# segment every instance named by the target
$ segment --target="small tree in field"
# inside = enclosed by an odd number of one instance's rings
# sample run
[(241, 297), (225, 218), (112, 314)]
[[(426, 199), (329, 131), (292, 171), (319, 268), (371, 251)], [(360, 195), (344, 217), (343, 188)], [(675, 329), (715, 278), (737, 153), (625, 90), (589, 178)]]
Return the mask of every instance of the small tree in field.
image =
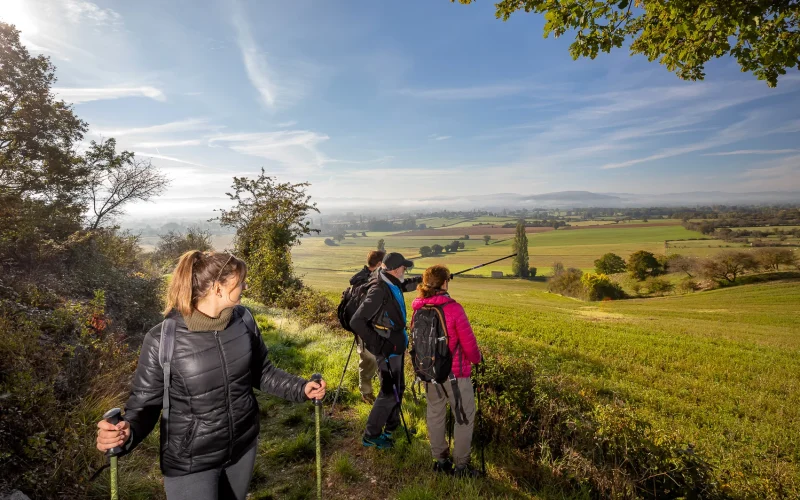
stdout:
[(598, 275), (602, 274), (607, 275), (621, 273), (626, 270), (626, 265), (624, 260), (619, 256), (613, 253), (606, 253), (598, 259), (594, 261), (595, 270)]
[(299, 289), (303, 283), (294, 275), (290, 251), (293, 246), (300, 244), (300, 237), (319, 231), (311, 228), (308, 213), (319, 211), (306, 193), (307, 183), (294, 184), (286, 182), (282, 183), (269, 176), (262, 170), (258, 178), (233, 177), (233, 193), (226, 193), (235, 204), (230, 210), (221, 209), (218, 219), (222, 225), (236, 228), (235, 246), (236, 255), (247, 262), (251, 293), (258, 300), (266, 304), (274, 304), (287, 292)]
[(779, 271), (781, 265), (789, 266), (793, 266), (796, 260), (795, 253), (789, 248), (762, 247), (756, 250), (755, 254), (755, 258), (759, 265), (766, 270), (773, 271)]
[(718, 254), (701, 262), (700, 267), (700, 274), (706, 278), (720, 280), (725, 280), (730, 283), (736, 282), (737, 277), (749, 270), (757, 269), (758, 264), (755, 258), (749, 253), (741, 251), (726, 251)]
[(631, 255), (628, 261), (627, 268), (630, 274), (637, 280), (641, 281), (650, 276), (655, 276), (659, 274), (661, 266), (653, 253), (642, 250), (640, 250)]
[(528, 275), (529, 268), (528, 245), (528, 241), (525, 229), (525, 220), (521, 220), (517, 222), (515, 238), (513, 244), (513, 250), (517, 255), (513, 258), (512, 265), (512, 273), (516, 276), (524, 278)]
[(429, 246), (422, 246), (419, 251), (421, 256), (424, 257), (430, 257), (433, 253), (432, 248)]
[(433, 255), (441, 255), (444, 249), (445, 248), (438, 244), (434, 244), (431, 248), (433, 253)]
[(450, 247), (450, 251), (455, 252), (457, 252), (458, 251), (460, 247), (460, 242), (457, 240), (455, 240), (451, 242)]
[(670, 272), (685, 272), (689, 278), (693, 277), (691, 273), (695, 272), (697, 265), (696, 260), (690, 258), (679, 254), (674, 254), (667, 257), (666, 269)]
[(487, 234), (483, 236), (483, 241), (484, 239), (485, 245), (487, 245), (488, 246), (491, 239), (491, 236)]
[(338, 242), (341, 242), (345, 240), (345, 234), (343, 233), (339, 233), (334, 236), (334, 240)]
[(385, 240), (382, 238), (378, 240), (377, 245), (377, 250), (381, 251), (385, 251)]
[(458, 242), (458, 249), (465, 249), (465, 244), (462, 240), (461, 242)]

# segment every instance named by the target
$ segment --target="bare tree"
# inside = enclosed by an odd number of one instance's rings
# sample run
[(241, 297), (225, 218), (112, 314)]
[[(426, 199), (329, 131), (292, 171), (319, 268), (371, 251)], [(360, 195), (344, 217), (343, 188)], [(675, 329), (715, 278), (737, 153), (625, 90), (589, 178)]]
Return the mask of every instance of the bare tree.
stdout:
[(697, 263), (693, 258), (678, 254), (673, 254), (668, 257), (666, 267), (669, 272), (685, 272), (689, 278), (693, 277), (691, 273), (694, 272), (697, 267)]
[(116, 152), (116, 142), (113, 138), (98, 143), (92, 140), (90, 149), (85, 153), (83, 161), (91, 168), (89, 187), (89, 195), (94, 218), (89, 226), (93, 230), (98, 228), (107, 219), (121, 214), (124, 205), (134, 201), (147, 201), (161, 194), (169, 184), (169, 180), (148, 160), (137, 160), (131, 151)]
[(708, 278), (720, 280), (724, 279), (731, 283), (735, 282), (737, 277), (747, 271), (757, 269), (758, 264), (753, 256), (749, 253), (741, 251), (726, 251), (718, 254), (701, 262), (699, 269), (701, 275)]
[(755, 257), (758, 263), (766, 270), (778, 271), (781, 265), (791, 266), (795, 264), (796, 258), (792, 249), (787, 248), (763, 247), (756, 250)]

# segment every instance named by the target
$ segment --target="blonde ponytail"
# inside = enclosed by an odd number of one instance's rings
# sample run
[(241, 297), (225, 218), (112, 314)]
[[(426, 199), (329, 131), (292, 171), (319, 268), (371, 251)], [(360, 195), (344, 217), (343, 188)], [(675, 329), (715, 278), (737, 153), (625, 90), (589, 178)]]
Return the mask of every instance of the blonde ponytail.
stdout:
[(202, 252), (196, 250), (186, 252), (180, 257), (171, 279), (167, 294), (166, 302), (165, 315), (176, 308), (183, 316), (187, 317), (191, 316), (193, 308), (192, 300), (193, 296), (193, 270), (195, 263), (199, 261), (203, 256)]
[(176, 310), (185, 317), (191, 316), (195, 308), (197, 300), (205, 296), (210, 290), (215, 281), (226, 283), (235, 276), (237, 285), (245, 280), (247, 272), (246, 264), (241, 260), (228, 253), (202, 252), (194, 250), (185, 253), (181, 256), (175, 269), (167, 292), (164, 316), (168, 315), (171, 311)]

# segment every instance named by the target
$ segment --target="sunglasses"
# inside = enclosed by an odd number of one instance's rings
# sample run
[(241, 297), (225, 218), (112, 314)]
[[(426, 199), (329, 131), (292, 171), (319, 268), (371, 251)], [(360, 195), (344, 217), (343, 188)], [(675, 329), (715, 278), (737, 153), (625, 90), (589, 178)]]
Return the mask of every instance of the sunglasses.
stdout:
[(230, 253), (229, 256), (225, 263), (220, 269), (220, 270), (215, 280), (217, 282), (219, 282), (221, 275), (225, 267), (226, 267), (233, 257), (232, 253), (231, 255)]

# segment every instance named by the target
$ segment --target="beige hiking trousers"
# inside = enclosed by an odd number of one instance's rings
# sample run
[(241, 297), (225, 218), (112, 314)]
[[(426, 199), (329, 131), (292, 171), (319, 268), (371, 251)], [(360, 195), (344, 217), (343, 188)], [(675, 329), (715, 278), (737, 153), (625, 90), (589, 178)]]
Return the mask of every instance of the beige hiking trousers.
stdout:
[[(455, 402), (451, 382), (447, 381), (443, 384), (435, 385), (431, 383), (426, 383), (427, 414), (427, 423), (432, 455), (436, 459), (449, 457), (449, 447), (446, 437), (446, 407), (449, 402), (455, 419)], [(463, 408), (468, 421), (464, 424), (459, 424), (455, 420), (453, 460), (456, 466), (464, 466), (470, 463), (471, 443), (475, 420), (475, 399), (471, 378), (457, 378), (457, 384), (460, 391)]]

